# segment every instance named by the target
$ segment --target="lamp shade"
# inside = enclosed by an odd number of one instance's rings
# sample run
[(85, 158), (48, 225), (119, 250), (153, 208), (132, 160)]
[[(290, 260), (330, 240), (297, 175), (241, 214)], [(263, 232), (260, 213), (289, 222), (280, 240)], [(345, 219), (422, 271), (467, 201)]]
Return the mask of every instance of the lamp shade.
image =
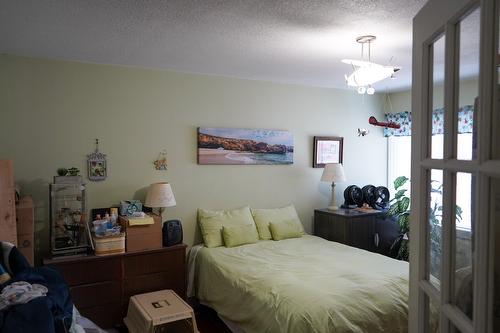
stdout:
[(339, 163), (335, 163), (331, 164), (327, 164), (325, 165), (321, 179), (321, 181), (326, 182), (339, 182), (346, 181), (343, 165)]
[(170, 184), (166, 182), (159, 183), (154, 183), (149, 186), (148, 192), (146, 197), (145, 206), (154, 208), (171, 207), (176, 205), (176, 201)]

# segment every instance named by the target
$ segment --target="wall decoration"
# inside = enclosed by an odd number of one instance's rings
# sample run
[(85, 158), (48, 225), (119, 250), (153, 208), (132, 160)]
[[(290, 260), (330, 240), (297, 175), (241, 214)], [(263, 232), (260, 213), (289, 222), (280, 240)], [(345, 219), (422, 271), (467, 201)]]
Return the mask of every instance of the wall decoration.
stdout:
[(334, 137), (326, 136), (322, 137), (316, 136), (314, 137), (313, 156), (313, 168), (323, 168), (325, 164), (334, 163), (343, 163), (343, 137)]
[(89, 180), (94, 181), (102, 181), (106, 179), (107, 175), (107, 167), (106, 154), (99, 152), (99, 139), (96, 139), (95, 143), (96, 147), (94, 153), (87, 155), (88, 161), (88, 176)]
[(246, 165), (259, 164), (272, 165), (293, 164), (293, 155), (294, 149), (292, 132), (281, 130), (253, 129), (229, 128), (214, 128), (200, 127), (198, 130), (198, 164), (208, 165), (209, 164), (224, 165), (228, 164), (239, 165)]
[(155, 167), (155, 170), (167, 170), (167, 155), (166, 150), (162, 150), (159, 154), (157, 158), (153, 163)]

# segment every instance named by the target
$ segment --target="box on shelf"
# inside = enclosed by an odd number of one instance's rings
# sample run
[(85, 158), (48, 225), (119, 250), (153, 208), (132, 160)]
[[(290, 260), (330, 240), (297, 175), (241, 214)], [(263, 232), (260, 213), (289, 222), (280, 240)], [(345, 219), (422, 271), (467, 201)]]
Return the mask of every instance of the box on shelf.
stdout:
[(121, 253), (125, 253), (125, 233), (121, 233), (120, 235), (107, 237), (97, 237), (93, 234), (93, 238), (95, 249), (95, 255), (98, 256), (116, 254)]
[(170, 332), (183, 333), (185, 332), (198, 333), (196, 322), (193, 309), (172, 290), (163, 290), (159, 291), (132, 296), (129, 303), (127, 315), (124, 321), (130, 333), (143, 333)]
[(162, 224), (160, 216), (155, 214), (148, 214), (147, 217), (152, 218), (154, 223), (150, 224), (142, 224), (132, 225), (135, 223), (131, 223), (135, 219), (125, 216), (119, 216), (119, 222), (126, 234), (126, 250), (127, 252), (148, 250), (162, 248)]

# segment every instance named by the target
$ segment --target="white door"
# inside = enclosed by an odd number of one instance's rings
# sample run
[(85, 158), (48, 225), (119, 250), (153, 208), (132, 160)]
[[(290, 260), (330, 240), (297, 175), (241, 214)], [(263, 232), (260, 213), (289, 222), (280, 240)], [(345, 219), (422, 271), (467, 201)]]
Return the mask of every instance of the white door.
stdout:
[(500, 258), (500, 114), (498, 106), (498, 17), (500, 0), (430, 0), (415, 17), (413, 22), (412, 145), (412, 171), (410, 239), (410, 332), (500, 332), (498, 324), (500, 290), (494, 290), (494, 282), (499, 276)]

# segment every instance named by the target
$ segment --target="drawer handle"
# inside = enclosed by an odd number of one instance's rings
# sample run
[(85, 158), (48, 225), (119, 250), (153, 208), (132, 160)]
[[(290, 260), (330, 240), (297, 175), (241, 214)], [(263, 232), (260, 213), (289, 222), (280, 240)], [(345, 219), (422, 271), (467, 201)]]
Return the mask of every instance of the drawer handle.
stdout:
[(374, 242), (376, 247), (380, 246), (379, 245), (379, 241), (380, 241), (378, 233), (375, 233), (374, 238)]
[(27, 247), (31, 246), (31, 242), (28, 240), (24, 240), (22, 244), (23, 247)]

